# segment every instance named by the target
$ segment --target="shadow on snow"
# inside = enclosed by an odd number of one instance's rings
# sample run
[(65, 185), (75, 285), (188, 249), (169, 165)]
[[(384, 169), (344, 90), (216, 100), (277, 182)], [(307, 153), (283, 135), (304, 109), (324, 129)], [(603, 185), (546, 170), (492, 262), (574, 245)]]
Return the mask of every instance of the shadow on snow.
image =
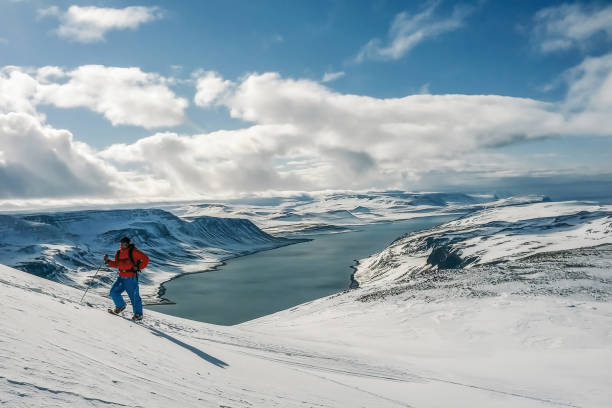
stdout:
[(228, 364), (204, 352), (197, 348), (179, 340), (157, 329), (151, 327), (147, 327), (152, 333), (160, 337), (166, 338), (168, 340), (192, 352), (204, 360), (221, 368), (224, 368), (228, 366)]

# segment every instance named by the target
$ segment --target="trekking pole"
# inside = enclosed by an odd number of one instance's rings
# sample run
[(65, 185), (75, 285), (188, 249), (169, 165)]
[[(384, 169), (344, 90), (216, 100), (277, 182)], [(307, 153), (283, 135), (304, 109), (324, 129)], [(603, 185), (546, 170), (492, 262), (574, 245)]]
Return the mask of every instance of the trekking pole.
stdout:
[[(91, 287), (91, 280), (89, 285), (88, 285), (86, 290), (81, 299), (79, 303), (81, 303), (90, 287)], [(98, 268), (92, 280), (93, 281), (104, 264), (104, 261)]]

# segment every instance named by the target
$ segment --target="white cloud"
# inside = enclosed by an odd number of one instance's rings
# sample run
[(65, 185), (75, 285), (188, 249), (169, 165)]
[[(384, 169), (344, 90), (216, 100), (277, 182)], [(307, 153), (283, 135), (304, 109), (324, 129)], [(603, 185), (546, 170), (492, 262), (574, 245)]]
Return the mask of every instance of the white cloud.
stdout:
[(309, 135), (318, 135), (330, 144), (356, 146), (365, 150), (375, 138), (374, 149), (389, 144), (389, 148), (406, 143), (412, 144), (411, 138), (418, 138), (420, 146), (428, 144), (429, 137), (436, 137), (431, 143), (436, 144), (443, 138), (463, 141), (456, 149), (470, 148), (490, 144), (495, 140), (502, 141), (518, 133), (524, 134), (528, 137), (539, 137), (557, 127), (562, 118), (552, 105), (534, 100), (499, 96), (459, 95), (413, 95), (402, 98), (384, 99), (335, 93), (313, 81), (285, 79), (274, 73), (249, 75), (237, 88), (233, 95), (225, 100), (232, 116), (260, 124), (293, 124)]
[(535, 25), (533, 31), (533, 37), (540, 50), (545, 53), (563, 51), (575, 47), (585, 47), (590, 39), (597, 34), (602, 34), (608, 41), (612, 39), (612, 5), (596, 7), (590, 7), (580, 4), (564, 4), (559, 6), (547, 8), (539, 11), (535, 16)]
[(592, 57), (585, 59), (582, 63), (568, 71), (566, 78), (569, 85), (568, 96), (568, 104), (570, 109), (582, 111), (587, 110), (608, 110), (612, 108), (612, 53), (601, 57)]
[(36, 74), (36, 80), (41, 83), (47, 84), (48, 83), (52, 83), (54, 79), (57, 79), (66, 77), (66, 74), (63, 69), (57, 66), (45, 66), (37, 69)]
[(73, 5), (65, 12), (60, 11), (58, 7), (54, 6), (44, 9), (38, 11), (39, 17), (57, 17), (60, 21), (60, 25), (57, 29), (57, 34), (61, 37), (73, 41), (84, 43), (89, 43), (103, 41), (105, 40), (105, 35), (108, 31), (115, 30), (136, 29), (142, 24), (163, 18), (163, 11), (158, 7), (154, 7), (132, 6), (121, 9), (111, 8), (103, 8), (91, 6), (83, 7)]
[(167, 80), (158, 74), (146, 73), (135, 67), (131, 68), (108, 67), (99, 65), (86, 65), (65, 73), (69, 80), (65, 83), (54, 83), (40, 86), (37, 95), (41, 103), (51, 104), (61, 108), (85, 107), (102, 114), (114, 125), (130, 125), (141, 126), (148, 129), (157, 127), (176, 126), (184, 121), (184, 111), (188, 105), (187, 99), (177, 97), (166, 85)]
[(562, 109), (573, 118), (569, 124), (572, 132), (599, 135), (610, 135), (612, 126), (611, 120), (612, 104), (612, 53), (601, 57), (589, 58), (567, 72), (565, 78), (568, 83), (568, 93)]
[(300, 144), (294, 129), (290, 126), (254, 126), (246, 129), (231, 131), (221, 131), (205, 134), (189, 136), (172, 133), (161, 133), (142, 139), (131, 145), (113, 145), (100, 153), (100, 157), (118, 163), (134, 163), (140, 165), (142, 173), (151, 175), (156, 180), (163, 180), (172, 186), (172, 194), (181, 196), (198, 194), (235, 193), (261, 191), (272, 187), (287, 190), (294, 188), (307, 189), (313, 187), (294, 174), (282, 174), (275, 165), (275, 160), (288, 154), (294, 147)]
[[(30, 198), (112, 196), (119, 191), (114, 185), (119, 178), (119, 172), (97, 157), (87, 145), (74, 141), (71, 133), (65, 130), (58, 130), (42, 124), (39, 118), (26, 113), (12, 113), (0, 114), (0, 150), (1, 154), (0, 167), (0, 198)], [(134, 193), (129, 188), (123, 193)]]
[(197, 92), (194, 98), (194, 103), (200, 107), (204, 107), (208, 106), (224, 93), (232, 84), (232, 82), (228, 80), (224, 80), (220, 75), (212, 71), (202, 72), (197, 73), (197, 80), (196, 84)]
[(146, 73), (137, 68), (129, 68), (107, 67), (98, 65), (80, 66), (76, 70), (65, 73), (71, 79), (65, 84), (55, 84), (44, 86), (39, 93), (41, 100), (59, 107), (66, 108), (83, 106), (102, 114), (114, 125), (126, 124), (151, 128), (165, 126), (173, 126), (181, 123), (184, 119), (184, 110), (189, 103), (184, 99), (176, 97), (174, 93), (166, 86), (164, 78), (156, 74)]
[(36, 115), (36, 104), (34, 100), (38, 87), (38, 81), (28, 74), (23, 72), (19, 67), (8, 66), (0, 69), (0, 113), (17, 112), (24, 112), (32, 115)]
[(114, 125), (132, 125), (147, 128), (166, 127), (181, 124), (184, 120), (184, 111), (188, 105), (188, 101), (175, 95), (167, 85), (169, 80), (157, 74), (144, 72), (137, 68), (108, 67), (99, 65), (89, 65), (79, 67), (71, 71), (64, 71), (61, 67), (47, 66), (34, 71), (16, 67), (5, 67), (0, 70), (0, 112), (26, 112), (34, 115), (38, 104), (47, 104), (62, 108), (84, 107), (104, 115)]
[(355, 62), (361, 62), (367, 59), (382, 60), (396, 60), (401, 58), (420, 43), (428, 38), (432, 38), (444, 33), (458, 29), (463, 26), (465, 19), (475, 10), (471, 7), (460, 5), (455, 6), (450, 17), (446, 18), (439, 18), (434, 15), (440, 1), (429, 1), (422, 12), (413, 15), (403, 12), (396, 15), (390, 27), (386, 44), (377, 38), (370, 40), (359, 52), (355, 58)]
[(323, 77), (321, 81), (321, 82), (325, 83), (334, 81), (345, 76), (345, 72), (343, 71), (339, 71), (341, 72), (326, 72)]
[(61, 12), (58, 6), (51, 6), (49, 7), (37, 10), (37, 12), (38, 18), (53, 17), (60, 17), (62, 13)]

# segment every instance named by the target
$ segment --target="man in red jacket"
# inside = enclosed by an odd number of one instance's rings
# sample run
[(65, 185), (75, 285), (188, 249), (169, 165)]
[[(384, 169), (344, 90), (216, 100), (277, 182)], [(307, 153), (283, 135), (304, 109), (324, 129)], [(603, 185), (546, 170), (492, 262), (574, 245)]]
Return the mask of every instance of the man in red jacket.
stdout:
[(138, 279), (138, 272), (143, 269), (148, 265), (149, 260), (148, 256), (139, 250), (131, 243), (129, 238), (124, 237), (120, 240), (121, 248), (116, 252), (114, 261), (110, 260), (107, 254), (103, 257), (107, 266), (119, 269), (117, 278), (110, 291), (110, 295), (115, 305), (115, 309), (109, 309), (109, 313), (118, 314), (125, 310), (126, 304), (121, 293), (126, 290), (132, 304), (133, 314), (132, 320), (142, 320), (143, 316), (142, 301), (139, 294)]

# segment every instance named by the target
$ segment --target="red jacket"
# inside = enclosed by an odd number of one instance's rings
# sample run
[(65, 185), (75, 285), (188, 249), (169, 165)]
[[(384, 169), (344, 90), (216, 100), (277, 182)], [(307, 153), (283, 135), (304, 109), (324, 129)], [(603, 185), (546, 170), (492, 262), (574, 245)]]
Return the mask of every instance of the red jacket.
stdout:
[[(105, 263), (110, 267), (117, 268), (119, 269), (119, 275), (123, 277), (131, 277), (135, 275), (132, 268), (137, 267), (131, 261), (129, 255), (129, 247), (125, 249), (120, 249), (115, 255), (115, 261), (109, 260)], [(143, 269), (147, 267), (149, 260), (148, 256), (139, 250), (134, 247), (133, 249), (132, 256), (134, 260), (138, 265), (139, 269)]]

